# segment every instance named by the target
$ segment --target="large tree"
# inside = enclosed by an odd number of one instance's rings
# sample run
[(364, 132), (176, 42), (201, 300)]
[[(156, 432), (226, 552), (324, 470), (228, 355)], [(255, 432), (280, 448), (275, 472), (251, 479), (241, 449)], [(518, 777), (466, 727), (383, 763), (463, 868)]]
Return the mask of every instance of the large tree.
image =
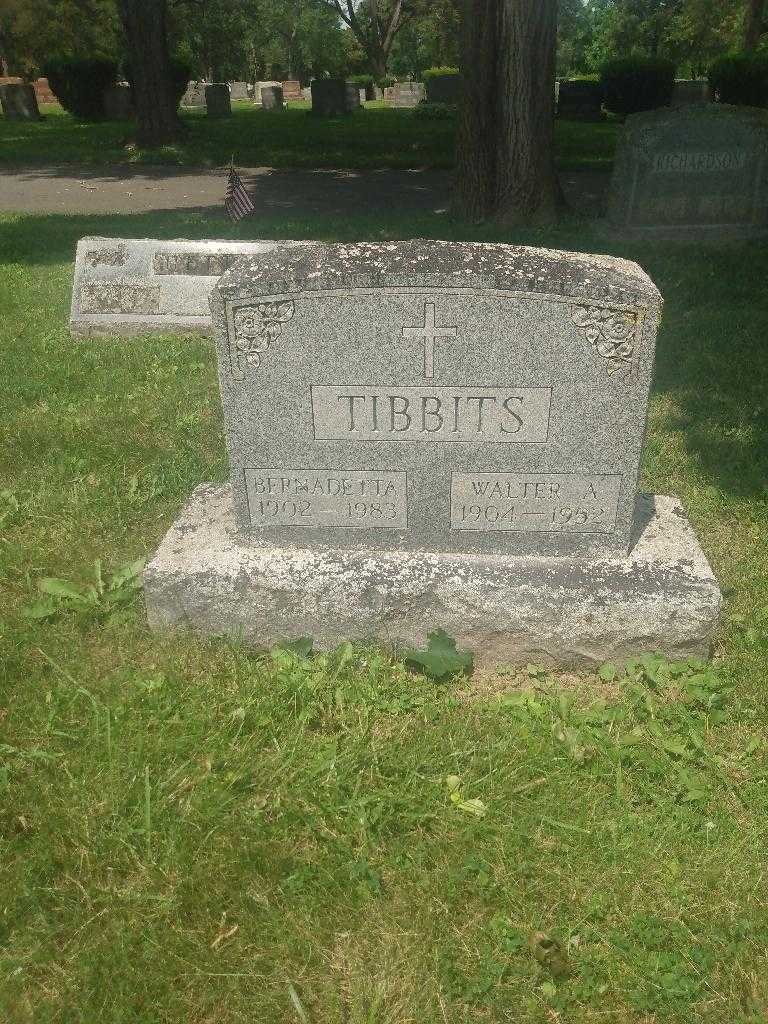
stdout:
[(462, 64), (465, 83), (464, 96), (459, 118), (454, 209), (458, 215), (476, 221), (488, 219), (507, 224), (543, 222), (555, 219), (560, 202), (560, 191), (554, 166), (553, 137), (557, 0), (464, 0), (462, 27)]
[(167, 0), (116, 0), (124, 30), (131, 69), (133, 97), (137, 122), (137, 141), (141, 146), (156, 147), (173, 141), (183, 132), (177, 109), (176, 97), (172, 83), (167, 32)]
[(423, 0), (320, 0), (335, 11), (350, 30), (365, 53), (370, 68), (374, 75), (380, 79), (386, 76), (389, 58), (397, 34), (415, 12), (418, 6), (423, 5)]

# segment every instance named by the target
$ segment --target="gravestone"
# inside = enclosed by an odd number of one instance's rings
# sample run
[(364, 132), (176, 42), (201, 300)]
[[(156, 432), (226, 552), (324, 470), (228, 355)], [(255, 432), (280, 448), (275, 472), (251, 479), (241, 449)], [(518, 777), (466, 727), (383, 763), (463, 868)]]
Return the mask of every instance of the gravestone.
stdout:
[(40, 115), (35, 90), (31, 84), (24, 83), (0, 85), (0, 103), (5, 118), (9, 120), (40, 120)]
[(390, 105), (396, 107), (414, 107), (425, 98), (425, 88), (423, 83), (417, 82), (401, 82), (396, 83), (392, 86), (384, 89), (384, 99)]
[(243, 82), (229, 82), (230, 94), (230, 99), (233, 101), (238, 100), (247, 100), (249, 99), (247, 83)]
[(559, 85), (557, 110), (558, 116), (566, 119), (590, 121), (602, 121), (602, 88), (599, 82), (587, 80), (561, 80)]
[(304, 101), (311, 102), (312, 98), (312, 93), (311, 86), (309, 86), (301, 89), (301, 99)]
[(699, 104), (640, 113), (628, 118), (617, 152), (609, 202), (610, 225), (639, 234), (687, 238), (693, 233), (702, 236), (745, 236), (763, 233), (768, 229), (768, 111), (715, 104)]
[(38, 104), (49, 104), (57, 102), (56, 98), (53, 93), (48, 82), (48, 78), (41, 77), (32, 82), (37, 99)]
[(191, 81), (188, 85), (186, 90), (181, 100), (181, 106), (186, 107), (201, 107), (206, 105), (205, 91), (206, 85), (205, 81)]
[(284, 106), (283, 89), (279, 86), (270, 86), (261, 88), (261, 103), (264, 110), (283, 110)]
[(318, 116), (333, 117), (342, 116), (352, 113), (359, 105), (359, 95), (357, 87), (348, 83), (341, 79), (314, 79), (311, 84), (312, 113)]
[(300, 82), (296, 80), (289, 80), (282, 82), (283, 95), (286, 102), (291, 101), (296, 101), (302, 99), (302, 94)]
[(226, 83), (216, 83), (205, 86), (205, 103), (207, 111), (207, 116), (213, 118), (222, 118), (231, 116), (231, 104), (229, 88)]
[(672, 107), (711, 102), (711, 90), (707, 80), (679, 80), (675, 81), (671, 102)]
[(254, 96), (253, 97), (255, 103), (260, 106), (262, 102), (261, 93), (262, 88), (277, 87), (281, 87), (281, 83), (274, 80), (267, 80), (263, 81), (257, 81), (255, 84)]
[(209, 294), (221, 275), (243, 257), (274, 252), (284, 246), (302, 243), (274, 241), (238, 242), (217, 240), (203, 241), (85, 237), (77, 243), (69, 329), (74, 334), (85, 335), (150, 333), (191, 330), (210, 334)]
[(358, 90), (358, 105), (363, 106), (367, 101), (367, 93), (366, 88), (360, 87)]
[(134, 112), (131, 87), (126, 81), (106, 88), (104, 92), (104, 112), (106, 119), (117, 120), (127, 119), (133, 116)]
[(432, 103), (456, 104), (460, 102), (463, 86), (463, 77), (459, 74), (446, 74), (427, 77), (425, 83), (426, 101)]
[(227, 485), (201, 484), (145, 571), (145, 591), (150, 623), (158, 629), (184, 625), (208, 633), (240, 632), (260, 645), (309, 633), (321, 647), (368, 636), (420, 644), (436, 628), (446, 629), (485, 666), (514, 661), (594, 664), (656, 649), (671, 656), (706, 654), (721, 602), (718, 586), (676, 499), (636, 494), (662, 298), (639, 266), (619, 259), (500, 245), (419, 241), (320, 245), (244, 260), (224, 275), (210, 297), (232, 481)]

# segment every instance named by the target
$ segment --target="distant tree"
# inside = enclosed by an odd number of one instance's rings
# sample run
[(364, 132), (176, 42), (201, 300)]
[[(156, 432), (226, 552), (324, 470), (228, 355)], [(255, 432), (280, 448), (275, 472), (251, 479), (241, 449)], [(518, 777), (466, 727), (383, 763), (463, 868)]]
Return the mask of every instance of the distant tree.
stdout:
[(133, 96), (137, 122), (137, 140), (140, 146), (154, 147), (169, 143), (178, 137), (182, 132), (171, 75), (167, 25), (167, 0), (116, 0), (123, 27), (133, 83)]
[(397, 35), (417, 11), (426, 9), (429, 0), (317, 0), (333, 10), (354, 35), (366, 56), (371, 72), (380, 79), (386, 76), (391, 53)]
[(762, 34), (768, 30), (768, 0), (746, 0), (746, 8), (744, 26), (744, 37), (743, 41), (744, 49), (748, 51), (756, 50), (760, 42)]
[(50, 58), (60, 56), (116, 58), (120, 56), (120, 35), (119, 24), (113, 0), (0, 0), (0, 68), (3, 74), (16, 74), (36, 78), (43, 63)]
[(389, 62), (389, 69), (394, 75), (420, 74), (425, 68), (440, 66), (457, 66), (460, 61), (460, 13), (455, 0), (433, 0), (426, 8), (416, 11), (396, 36)]
[(491, 220), (506, 224), (545, 222), (556, 218), (561, 197), (554, 165), (553, 134), (554, 81), (557, 13), (557, 0), (464, 0), (462, 42), (465, 94), (459, 120), (454, 210), (461, 216), (474, 221)]

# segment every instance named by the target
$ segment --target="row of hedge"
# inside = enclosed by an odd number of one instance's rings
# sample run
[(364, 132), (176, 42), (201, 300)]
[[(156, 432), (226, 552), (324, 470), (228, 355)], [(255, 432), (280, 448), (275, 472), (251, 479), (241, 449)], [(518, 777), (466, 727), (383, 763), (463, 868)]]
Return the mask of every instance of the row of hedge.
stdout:
[[(78, 119), (88, 121), (104, 118), (104, 92), (118, 81), (118, 64), (112, 60), (100, 59), (57, 58), (49, 60), (43, 68), (43, 74), (48, 80), (50, 88), (63, 108)], [(170, 66), (175, 100), (178, 106), (191, 77), (191, 69), (184, 61), (173, 59)], [(128, 83), (133, 84), (131, 69), (128, 65), (123, 69)]]

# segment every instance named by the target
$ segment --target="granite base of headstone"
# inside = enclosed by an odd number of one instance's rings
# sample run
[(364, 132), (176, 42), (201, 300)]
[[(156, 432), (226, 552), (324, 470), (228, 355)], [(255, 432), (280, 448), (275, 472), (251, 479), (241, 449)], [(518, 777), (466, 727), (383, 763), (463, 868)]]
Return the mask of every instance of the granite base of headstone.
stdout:
[(0, 105), (6, 120), (40, 120), (40, 115), (35, 90), (31, 84), (25, 83), (10, 84), (0, 85)]
[(223, 273), (244, 257), (275, 252), (284, 246), (302, 243), (263, 240), (254, 242), (214, 240), (201, 241), (86, 237), (77, 242), (69, 329), (73, 335), (126, 335), (180, 331), (211, 332), (209, 298), (211, 291)]
[(617, 151), (608, 205), (608, 222), (611, 227), (635, 235), (684, 240), (699, 236), (718, 240), (761, 235), (768, 231), (768, 110), (712, 104), (693, 104), (675, 108), (664, 108), (628, 117)]
[(359, 95), (357, 87), (348, 83), (341, 79), (316, 79), (311, 82), (312, 113), (317, 116), (330, 117), (344, 116), (350, 114), (359, 107)]
[(231, 99), (228, 85), (225, 83), (215, 83), (205, 86), (205, 103), (208, 117), (215, 118), (225, 118), (231, 116)]
[(557, 111), (558, 116), (564, 119), (588, 121), (599, 121), (603, 119), (602, 108), (602, 89), (599, 82), (587, 80), (561, 80), (559, 84)]
[(370, 638), (421, 645), (434, 629), (446, 629), (483, 669), (518, 662), (590, 667), (652, 651), (674, 658), (708, 656), (722, 601), (717, 583), (678, 501), (636, 492), (662, 297), (638, 265), (615, 258), (489, 244), (412, 241), (308, 246), (242, 261), (224, 275), (210, 296), (232, 482), (199, 486), (144, 572), (149, 623), (156, 629), (190, 628), (204, 634), (234, 634), (260, 646), (311, 634), (319, 648)]
[(131, 86), (127, 83), (118, 83), (104, 90), (104, 113), (106, 118), (110, 120), (121, 120), (130, 118), (134, 116), (134, 111)]
[(284, 97), (282, 87), (278, 86), (270, 86), (261, 88), (261, 104), (264, 111), (281, 111), (285, 108)]

